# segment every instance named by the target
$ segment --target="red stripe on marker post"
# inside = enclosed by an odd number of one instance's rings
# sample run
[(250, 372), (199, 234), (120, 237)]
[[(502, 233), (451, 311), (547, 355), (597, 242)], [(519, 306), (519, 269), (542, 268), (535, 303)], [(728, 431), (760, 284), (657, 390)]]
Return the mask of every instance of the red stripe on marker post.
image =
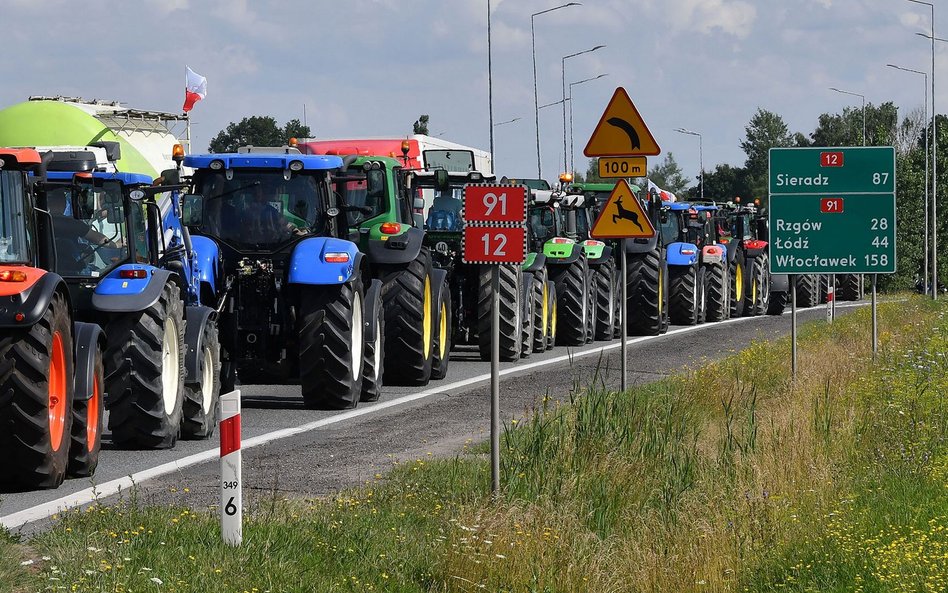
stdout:
[(220, 423), (219, 431), (220, 433), (220, 456), (224, 457), (229, 454), (239, 450), (241, 446), (241, 416), (238, 414), (229, 418), (223, 419)]

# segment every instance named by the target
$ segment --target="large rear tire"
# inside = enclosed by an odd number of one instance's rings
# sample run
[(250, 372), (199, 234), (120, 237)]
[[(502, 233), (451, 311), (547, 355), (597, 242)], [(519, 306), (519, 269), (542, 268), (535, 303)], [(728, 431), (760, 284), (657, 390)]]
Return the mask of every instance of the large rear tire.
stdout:
[(105, 384), (103, 354), (101, 348), (96, 344), (93, 363), (92, 392), (88, 399), (74, 400), (74, 414), (69, 455), (68, 477), (88, 477), (93, 475), (98, 465), (104, 416), (104, 388)]
[(212, 318), (205, 322), (203, 337), (201, 341), (202, 351), (199, 357), (198, 382), (189, 384), (185, 382), (181, 434), (184, 439), (198, 440), (210, 438), (218, 421), (218, 407), (221, 390), (220, 377), (221, 370), (218, 331), (216, 323)]
[(534, 300), (533, 297), (534, 275), (531, 273), (523, 273), (522, 277), (521, 296), (522, 314), (521, 354), (521, 358), (528, 358), (532, 352), (533, 340), (535, 329)]
[(730, 294), (730, 318), (737, 318), (743, 316), (745, 304), (745, 297), (747, 290), (746, 281), (747, 277), (746, 270), (746, 263), (742, 252), (739, 250), (729, 265), (728, 271), (729, 271), (730, 284), (729, 288)]
[(669, 268), (669, 314), (672, 323), (679, 325), (697, 325), (699, 317), (699, 295), (700, 286), (698, 280), (698, 263), (688, 266), (676, 266)]
[(777, 316), (782, 315), (789, 301), (790, 296), (788, 292), (771, 292), (767, 310), (767, 314)]
[(860, 289), (859, 275), (853, 274), (842, 274), (836, 276), (837, 282), (835, 299), (843, 301), (859, 301), (862, 297)]
[(665, 290), (667, 268), (659, 249), (639, 254), (627, 254), (627, 298), (626, 309), (628, 335), (660, 335), (665, 328), (666, 313), (665, 308), (666, 295)]
[(811, 274), (796, 275), (797, 305), (801, 308), (807, 308), (817, 306), (819, 297), (819, 280), (817, 275)]
[(19, 330), (5, 330), (0, 338), (0, 447), (4, 460), (0, 481), (21, 487), (38, 488), (56, 488), (62, 483), (67, 473), (73, 414), (74, 377), (72, 324), (69, 315), (69, 308), (64, 296), (56, 292), (45, 313), (33, 326)]
[(551, 280), (555, 283), (559, 308), (558, 314), (557, 345), (574, 346), (581, 346), (586, 343), (589, 317), (589, 303), (588, 284), (589, 278), (587, 260), (581, 255), (577, 260), (567, 265), (555, 265), (550, 270)]
[(727, 303), (727, 292), (729, 288), (727, 285), (727, 270), (723, 262), (716, 262), (714, 263), (705, 264), (706, 298), (706, 308), (705, 317), (707, 322), (719, 322), (725, 320), (728, 314)]
[(546, 350), (547, 337), (549, 332), (550, 304), (548, 292), (545, 269), (542, 273), (538, 273), (533, 276), (532, 289), (534, 326), (534, 330), (532, 340), (532, 348), (534, 353), (540, 353)]
[(615, 291), (616, 283), (616, 273), (614, 261), (611, 260), (594, 268), (593, 273), (593, 281), (596, 288), (596, 295), (594, 325), (594, 340), (612, 340), (618, 321), (616, 314), (616, 303), (618, 299)]
[(345, 284), (326, 286), (302, 286), (300, 291), (299, 362), (303, 401), (306, 407), (312, 409), (345, 409), (355, 407), (360, 400), (364, 358), (364, 296), (361, 280), (357, 277)]
[(386, 267), (381, 277), (383, 282), (382, 296), (386, 337), (384, 344), (384, 363), (386, 371), (385, 380), (388, 385), (425, 386), (430, 380), (433, 359), (435, 335), (435, 324), (438, 304), (434, 302), (434, 292), (430, 254), (427, 248), (422, 248), (417, 258), (406, 266)]
[(183, 402), (185, 330), (184, 307), (180, 297), (180, 288), (170, 281), (164, 287), (158, 300), (144, 311), (120, 315), (106, 327), (107, 347), (105, 360), (106, 390), (109, 395), (109, 426), (114, 444), (119, 447), (157, 449), (174, 447), (180, 434)]
[(769, 263), (766, 256), (762, 255), (754, 258), (752, 267), (753, 291), (756, 297), (750, 310), (750, 314), (754, 316), (759, 316), (764, 314), (768, 310), (770, 295), (770, 278)]
[[(521, 272), (519, 266), (498, 265), (500, 294), (499, 328), (500, 342), (500, 360), (508, 362), (519, 360), (521, 352), (521, 337), (522, 333), (521, 320), (522, 306), (520, 302)], [(481, 361), (491, 361), (491, 299), (492, 295), (491, 280), (493, 266), (484, 265), (479, 268), (478, 301), (478, 344)]]
[(548, 330), (546, 338), (546, 350), (550, 350), (554, 348), (556, 344), (557, 334), (557, 329), (559, 314), (559, 303), (555, 283), (551, 281), (547, 281), (547, 292), (549, 303), (548, 307), (549, 317), (547, 326)]

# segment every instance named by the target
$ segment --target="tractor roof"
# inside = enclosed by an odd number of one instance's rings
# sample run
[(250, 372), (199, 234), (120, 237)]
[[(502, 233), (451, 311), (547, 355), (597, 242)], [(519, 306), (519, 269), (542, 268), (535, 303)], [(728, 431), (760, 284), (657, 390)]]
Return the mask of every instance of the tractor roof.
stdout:
[(327, 170), (338, 169), (342, 167), (342, 160), (339, 156), (317, 155), (289, 154), (271, 153), (230, 153), (195, 155), (184, 156), (184, 166), (199, 169), (214, 169), (213, 163), (218, 162), (221, 169), (247, 168), (268, 169), (291, 169), (294, 162), (299, 162), (302, 170)]
[[(577, 182), (572, 184), (572, 188), (582, 191), (610, 192), (615, 188), (615, 183), (601, 182), (602, 183), (588, 182)], [(633, 186), (634, 191), (638, 191), (638, 189)]]
[(27, 166), (32, 166), (40, 164), (42, 159), (36, 150), (28, 148), (0, 148), (0, 160), (8, 166), (14, 166), (18, 165)]
[(691, 205), (687, 203), (681, 202), (665, 202), (663, 205), (667, 207), (673, 211), (686, 211), (690, 209)]
[[(119, 172), (112, 173), (108, 172), (91, 172), (91, 176), (95, 179), (110, 180), (118, 181), (126, 185), (151, 185), (153, 181), (152, 177), (143, 174)], [(48, 174), (48, 179), (53, 180), (71, 180), (76, 173), (68, 171), (50, 171)]]

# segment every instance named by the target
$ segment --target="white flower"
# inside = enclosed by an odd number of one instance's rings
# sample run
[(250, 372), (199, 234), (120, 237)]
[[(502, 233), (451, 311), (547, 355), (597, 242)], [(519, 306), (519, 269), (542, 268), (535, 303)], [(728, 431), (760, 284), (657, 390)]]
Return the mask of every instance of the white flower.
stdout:
[(158, 585), (163, 585), (163, 581), (159, 578), (155, 577), (153, 577), (149, 579), (151, 581)]
[(19, 564), (22, 566), (26, 566), (34, 564), (34, 560), (30, 559), (23, 561)]

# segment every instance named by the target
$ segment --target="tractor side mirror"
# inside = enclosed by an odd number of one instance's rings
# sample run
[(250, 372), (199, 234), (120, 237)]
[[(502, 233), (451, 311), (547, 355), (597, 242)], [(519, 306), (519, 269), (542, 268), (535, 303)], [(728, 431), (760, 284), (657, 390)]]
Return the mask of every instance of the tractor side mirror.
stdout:
[(769, 233), (768, 222), (766, 218), (759, 218), (756, 222), (756, 235), (757, 239), (767, 241), (769, 240)]
[(161, 181), (161, 185), (176, 185), (180, 184), (180, 172), (176, 169), (167, 169), (162, 171), (159, 178)]
[(449, 176), (447, 170), (443, 169), (437, 169), (434, 173), (434, 184), (436, 189), (440, 191), (446, 191), (449, 187)]
[(197, 194), (184, 194), (182, 200), (182, 221), (185, 226), (201, 226), (203, 223), (203, 217), (204, 199), (203, 195)]

